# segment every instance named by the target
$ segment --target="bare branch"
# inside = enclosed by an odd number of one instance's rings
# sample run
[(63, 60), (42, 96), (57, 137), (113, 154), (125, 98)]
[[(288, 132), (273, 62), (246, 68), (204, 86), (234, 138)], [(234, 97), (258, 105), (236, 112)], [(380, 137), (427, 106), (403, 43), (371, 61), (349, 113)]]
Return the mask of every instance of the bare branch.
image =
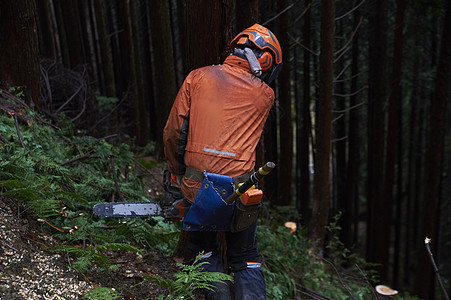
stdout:
[[(0, 90), (0, 94), (3, 98), (7, 100), (2, 100), (0, 97), (0, 107), (4, 108), (5, 109), (18, 115), (19, 118), (23, 121), (27, 123), (29, 123), (30, 122), (28, 118), (21, 114), (21, 110), (23, 109), (26, 111), (30, 111), (33, 109), (21, 100), (9, 92), (4, 90)], [(31, 117), (35, 120), (52, 127), (56, 129), (60, 129), (58, 127), (54, 125), (49, 123), (43, 119), (37, 114), (33, 114)], [(14, 102), (18, 104), (16, 105), (7, 101), (8, 100), (12, 100)]]
[(17, 252), (20, 253), (20, 251), (15, 248), (11, 245), (2, 240), (0, 240), (4, 245)]
[(333, 96), (340, 97), (349, 97), (355, 95), (359, 93), (368, 87), (366, 86), (365, 86), (360, 89), (352, 93), (348, 94), (338, 94), (334, 93)]
[(343, 15), (335, 18), (335, 21), (339, 20), (345, 17), (350, 14), (361, 6), (365, 1), (366, 0), (362, 0), (359, 4), (349, 11), (347, 12)]
[(71, 97), (58, 108), (55, 113), (58, 114), (69, 102), (81, 91), (84, 86), (84, 82), (82, 80), (78, 80), (80, 84), (77, 90), (73, 93)]
[(95, 128), (100, 124), (114, 113), (122, 104), (128, 97), (129, 93), (129, 91), (128, 90), (122, 99), (121, 99), (113, 109), (106, 114), (100, 119), (92, 126), (90, 127), (88, 131), (91, 131)]
[(346, 65), (335, 78), (334, 81), (334, 83), (338, 81), (337, 80), (346, 70), (351, 64), (352, 63), (350, 63)]
[[(360, 27), (360, 26), (362, 22), (363, 18), (362, 16), (359, 20), (359, 22), (354, 30), (351, 35), (351, 36), (345, 45), (334, 54), (338, 55), (334, 62), (338, 61), (338, 60), (346, 51), (350, 49), (349, 45), (352, 41), (355, 35)], [(342, 52), (344, 53), (341, 53)]]
[(333, 300), (333, 299), (326, 296), (322, 295), (317, 292), (310, 289), (300, 284), (296, 283), (296, 287), (299, 288), (300, 292), (301, 293), (312, 298), (312, 299), (319, 300)]
[(334, 264), (328, 260), (324, 258), (321, 258), (321, 259), (329, 264), (335, 271), (337, 275), (339, 280), (342, 285), (347, 291), (351, 297), (352, 299), (356, 299), (355, 298), (351, 292), (348, 286), (344, 283), (340, 274)]
[(319, 54), (312, 51), (312, 50), (305, 46), (301, 43), (300, 43), (298, 39), (294, 38), (290, 33), (287, 33), (291, 40), (295, 43), (299, 45), (303, 48), (310, 52), (312, 54), (316, 56), (319, 56)]
[(43, 110), (50, 118), (57, 120), (59, 114), (63, 112), (70, 116), (73, 123), (85, 114), (90, 100), (89, 93), (89, 86), (87, 80), (87, 70), (85, 66), (81, 66), (78, 70), (69, 69), (58, 63), (53, 60), (47, 59), (43, 59), (41, 62), (41, 73), (44, 80), (43, 98), (42, 103)]
[(263, 23), (261, 24), (264, 26), (270, 22), (276, 19), (281, 15), (290, 9), (298, 2), (300, 2), (299, 0), (289, 5), (284, 9), (280, 12), (270, 19), (266, 21)]
[(43, 78), (45, 85), (45, 89), (47, 93), (46, 97), (49, 101), (51, 106), (52, 104), (52, 92), (51, 90), (49, 78), (47, 70), (45, 68), (41, 67), (40, 69), (42, 78)]
[(372, 286), (362, 270), (359, 266), (360, 265), (356, 264), (355, 265), (360, 272), (362, 276), (367, 284), (371, 289), (373, 293), (373, 294), (376, 298), (376, 299), (380, 300), (379, 296), (376, 294), (378, 294), (375, 290), (373, 286)]
[(313, 3), (309, 3), (305, 8), (301, 14), (288, 26), (290, 27), (296, 24), (305, 14), (310, 8), (311, 10), (312, 4)]
[(348, 139), (348, 136), (344, 136), (340, 138), (331, 139), (332, 144), (333, 143)]
[(161, 181), (159, 179), (155, 178), (155, 175), (149, 171), (149, 169), (147, 168), (142, 164), (134, 158), (132, 158), (133, 161), (147, 173), (149, 174), (154, 181), (163, 187), (163, 185)]
[(344, 115), (343, 113), (342, 113), (337, 116), (337, 117), (333, 119), (331, 123), (333, 123), (342, 118)]
[(18, 136), (21, 144), (24, 149), (26, 149), (26, 148), (23, 142), (19, 128), (18, 119), (17, 114), (14, 114), (15, 125), (17, 133)]
[[(115, 168), (114, 157), (112, 155), (110, 156), (111, 162), (112, 171), (114, 182), (115, 182), (116, 190), (119, 196), (121, 201), (124, 202), (126, 201), (124, 199), (122, 193), (120, 190), (116, 174)], [(113, 202), (115, 202), (113, 197), (112, 203)]]
[(354, 79), (354, 78), (359, 76), (365, 72), (361, 72), (356, 74), (355, 74), (347, 78), (346, 78), (339, 80), (334, 80), (334, 83), (336, 83), (348, 81)]
[(93, 150), (92, 150), (87, 153), (83, 155), (73, 158), (67, 161), (60, 164), (62, 166), (72, 163), (72, 162), (86, 158), (90, 158), (94, 156), (90, 155), (90, 152), (91, 154)]
[(345, 113), (362, 105), (366, 103), (365, 101), (360, 103), (359, 103), (353, 106), (347, 108), (343, 110), (334, 110), (331, 112), (336, 113)]

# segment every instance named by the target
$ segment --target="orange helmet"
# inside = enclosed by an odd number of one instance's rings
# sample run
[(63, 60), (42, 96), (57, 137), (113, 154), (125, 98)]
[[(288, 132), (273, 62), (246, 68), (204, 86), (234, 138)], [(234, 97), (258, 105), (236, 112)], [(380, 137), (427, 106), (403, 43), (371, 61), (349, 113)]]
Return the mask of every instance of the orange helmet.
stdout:
[(282, 51), (279, 43), (275, 35), (267, 28), (258, 24), (255, 24), (241, 32), (231, 41), (230, 46), (231, 49), (238, 48), (251, 48), (256, 54), (259, 63), (263, 72), (269, 71), (268, 74), (268, 81), (272, 81), (278, 74), (282, 66)]

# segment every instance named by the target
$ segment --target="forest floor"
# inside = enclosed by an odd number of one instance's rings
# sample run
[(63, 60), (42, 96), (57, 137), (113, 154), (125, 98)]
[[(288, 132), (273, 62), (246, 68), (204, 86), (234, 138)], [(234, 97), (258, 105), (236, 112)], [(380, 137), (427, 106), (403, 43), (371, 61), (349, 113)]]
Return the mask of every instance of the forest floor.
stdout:
[(82, 299), (87, 292), (99, 287), (115, 288), (118, 292), (118, 299), (158, 299), (158, 295), (168, 295), (168, 291), (164, 290), (154, 283), (148, 281), (141, 275), (145, 274), (165, 278), (171, 278), (178, 270), (174, 260), (161, 254), (154, 250), (146, 250), (145, 254), (141, 256), (130, 252), (112, 253), (111, 257), (120, 267), (117, 271), (111, 272), (91, 270), (82, 274), (71, 268), (69, 258), (59, 252), (51, 251), (52, 247), (61, 243), (42, 227), (40, 223), (22, 205), (18, 205), (16, 199), (0, 198), (0, 300), (29, 299)]

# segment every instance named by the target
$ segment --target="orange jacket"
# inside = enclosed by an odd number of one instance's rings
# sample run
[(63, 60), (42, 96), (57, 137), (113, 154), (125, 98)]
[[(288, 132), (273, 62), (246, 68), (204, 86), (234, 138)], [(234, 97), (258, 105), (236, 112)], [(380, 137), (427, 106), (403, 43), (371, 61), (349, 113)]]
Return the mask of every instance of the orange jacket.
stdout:
[[(261, 135), (263, 127), (274, 101), (274, 91), (260, 79), (252, 75), (247, 60), (232, 55), (227, 57), (223, 64), (204, 67), (192, 71), (186, 78), (176, 97), (165, 127), (163, 136), (168, 168), (171, 174), (181, 175), (185, 174), (185, 165), (197, 170), (231, 176), (238, 176), (250, 172), (255, 166), (255, 149)], [(193, 201), (200, 184), (185, 177), (182, 180), (182, 192), (188, 201)]]

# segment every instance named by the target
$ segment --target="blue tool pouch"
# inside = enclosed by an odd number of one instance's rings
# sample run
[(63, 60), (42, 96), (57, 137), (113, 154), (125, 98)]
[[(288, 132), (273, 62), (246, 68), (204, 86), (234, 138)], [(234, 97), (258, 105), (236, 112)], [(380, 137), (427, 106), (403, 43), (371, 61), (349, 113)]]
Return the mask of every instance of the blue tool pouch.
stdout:
[(235, 206), (236, 203), (228, 204), (224, 201), (228, 196), (234, 192), (233, 180), (232, 177), (212, 173), (204, 172), (204, 179), (198, 192), (188, 212), (185, 217), (183, 224), (183, 229), (190, 231), (229, 231), (231, 226), (231, 222)]

